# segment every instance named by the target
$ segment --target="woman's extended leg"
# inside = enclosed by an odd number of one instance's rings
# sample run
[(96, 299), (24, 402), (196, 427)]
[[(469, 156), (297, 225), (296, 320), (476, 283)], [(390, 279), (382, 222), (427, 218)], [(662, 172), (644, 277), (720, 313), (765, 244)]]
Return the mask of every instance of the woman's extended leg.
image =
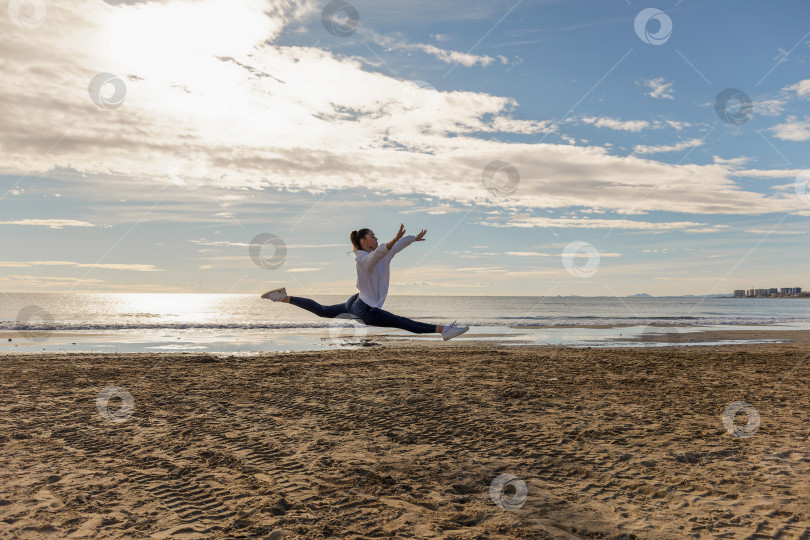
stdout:
[(332, 305), (322, 305), (310, 299), (301, 297), (289, 296), (285, 300), (289, 303), (311, 312), (319, 317), (334, 318), (343, 313), (348, 313), (347, 303), (343, 303)]
[(416, 321), (396, 315), (387, 311), (377, 308), (371, 308), (359, 300), (351, 305), (351, 313), (361, 319), (365, 324), (374, 326), (399, 328), (414, 333), (435, 333), (443, 331), (443, 327)]

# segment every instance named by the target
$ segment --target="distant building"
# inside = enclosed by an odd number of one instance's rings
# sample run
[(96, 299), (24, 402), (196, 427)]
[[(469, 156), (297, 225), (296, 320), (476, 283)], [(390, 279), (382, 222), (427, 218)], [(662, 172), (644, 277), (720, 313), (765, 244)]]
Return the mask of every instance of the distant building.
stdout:
[(792, 287), (788, 288), (749, 289), (745, 290), (743, 289), (734, 290), (733, 297), (759, 298), (780, 297), (806, 297), (810, 296), (810, 292), (803, 292), (801, 287)]
[(791, 288), (781, 288), (780, 292), (784, 295), (799, 295), (802, 293), (802, 289), (799, 287), (795, 287)]

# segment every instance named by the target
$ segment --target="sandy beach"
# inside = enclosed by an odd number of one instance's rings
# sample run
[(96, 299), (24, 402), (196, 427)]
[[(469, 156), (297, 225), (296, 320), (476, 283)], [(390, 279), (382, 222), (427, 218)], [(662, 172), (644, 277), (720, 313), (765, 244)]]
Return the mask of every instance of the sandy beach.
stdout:
[(81, 355), (3, 355), (0, 443), (0, 536), (26, 538), (653, 538), (806, 538), (810, 535), (809, 350), (807, 343), (628, 349), (575, 349), (555, 347), (508, 347), (459, 342), (427, 342), (319, 352), (249, 356), (173, 354)]

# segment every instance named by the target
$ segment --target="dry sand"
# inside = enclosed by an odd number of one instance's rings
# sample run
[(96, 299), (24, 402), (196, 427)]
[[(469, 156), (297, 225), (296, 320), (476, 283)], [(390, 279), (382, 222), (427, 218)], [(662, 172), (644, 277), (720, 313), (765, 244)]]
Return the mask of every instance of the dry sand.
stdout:
[[(9, 355), (1, 357), (0, 537), (183, 538), (684, 538), (806, 538), (810, 537), (809, 366), (808, 344), (627, 349), (571, 349), (555, 347), (510, 347), (435, 342), (402, 346), (374, 346), (351, 350), (246, 357), (195, 355)], [(723, 409), (742, 400), (759, 410), (759, 428), (748, 436), (746, 413), (724, 428)], [(101, 390), (113, 385), (132, 395), (132, 414), (117, 409), (129, 396), (98, 400)], [(503, 473), (514, 475), (513, 487), (490, 494), (492, 480)], [(524, 483), (527, 496), (514, 492)]]

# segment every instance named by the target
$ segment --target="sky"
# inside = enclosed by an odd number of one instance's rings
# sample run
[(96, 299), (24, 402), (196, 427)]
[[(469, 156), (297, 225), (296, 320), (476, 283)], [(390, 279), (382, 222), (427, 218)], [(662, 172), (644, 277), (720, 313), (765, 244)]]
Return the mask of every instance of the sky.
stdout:
[(427, 229), (426, 241), (412, 244), (393, 259), (390, 294), (585, 296), (720, 294), (738, 289), (809, 286), (806, 235), (810, 221), (810, 3), (803, 1), (764, 2), (495, 0), (370, 2), (279, 0), (11, 0), (0, 14), (0, 292), (134, 292), (259, 293), (283, 285), (291, 295), (354, 294), (356, 275), (349, 237), (351, 230), (370, 227), (382, 243), (394, 237), (401, 222), (409, 235)]

